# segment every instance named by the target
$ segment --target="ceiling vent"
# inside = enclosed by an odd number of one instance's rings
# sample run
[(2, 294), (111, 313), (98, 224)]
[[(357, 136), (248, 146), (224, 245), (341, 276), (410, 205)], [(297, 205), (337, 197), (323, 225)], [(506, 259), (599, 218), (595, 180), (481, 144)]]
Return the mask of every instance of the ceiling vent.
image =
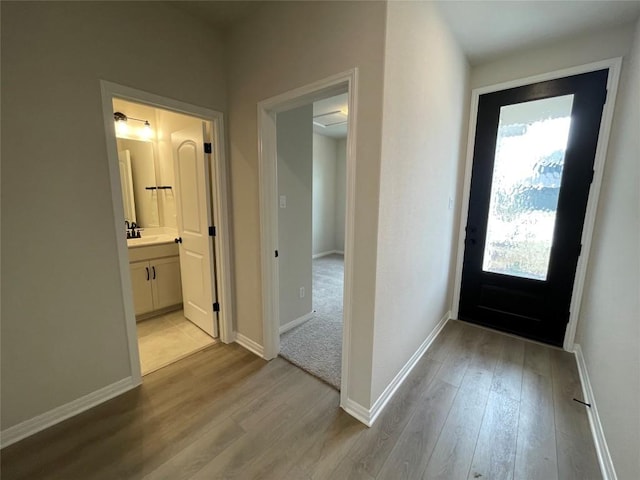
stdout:
[(329, 112), (313, 116), (313, 123), (318, 126), (325, 128), (340, 125), (346, 124), (348, 117), (345, 113), (340, 110)]

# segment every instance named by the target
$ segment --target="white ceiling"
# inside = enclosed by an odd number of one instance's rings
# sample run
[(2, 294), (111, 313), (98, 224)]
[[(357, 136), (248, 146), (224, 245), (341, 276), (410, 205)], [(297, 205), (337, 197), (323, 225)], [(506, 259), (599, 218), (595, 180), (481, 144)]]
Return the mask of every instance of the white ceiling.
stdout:
[[(640, 15), (640, 0), (465, 0), (436, 0), (439, 8), (472, 65), (477, 65), (507, 54), (538, 45), (548, 44), (561, 39), (634, 22)], [(247, 17), (269, 2), (261, 1), (231, 0), (199, 1), (181, 0), (167, 3), (217, 28), (228, 28)]]
[(539, 44), (549, 43), (561, 39), (632, 22), (640, 16), (640, 1), (588, 0), (552, 1), (531, 0), (515, 1), (493, 1), (489, 0), (475, 1), (442, 0), (437, 3), (443, 15), (468, 57), (470, 64), (476, 65), (515, 51)]
[[(318, 101), (313, 103), (313, 109), (314, 123), (313, 127), (314, 133), (335, 138), (345, 138), (347, 135), (348, 104), (347, 93), (346, 93)], [(327, 115), (333, 112), (341, 112), (330, 115)], [(341, 122), (336, 125), (330, 125), (336, 122)], [(320, 125), (329, 125), (324, 127)]]

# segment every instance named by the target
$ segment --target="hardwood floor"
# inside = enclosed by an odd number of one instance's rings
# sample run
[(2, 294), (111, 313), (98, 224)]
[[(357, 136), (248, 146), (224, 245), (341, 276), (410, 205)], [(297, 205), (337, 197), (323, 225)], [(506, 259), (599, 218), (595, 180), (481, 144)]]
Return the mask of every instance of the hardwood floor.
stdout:
[(451, 320), (412, 372), (372, 428), (367, 428), (338, 408), (339, 393), (280, 358), (267, 363), (236, 345), (218, 344), (147, 376), (139, 388), (3, 450), (0, 457), (3, 480), (34, 479), (94, 480), (99, 479), (191, 480), (227, 478), (246, 479), (479, 479), (601, 479), (585, 408), (571, 399), (581, 397), (579, 378), (573, 357), (568, 353)]

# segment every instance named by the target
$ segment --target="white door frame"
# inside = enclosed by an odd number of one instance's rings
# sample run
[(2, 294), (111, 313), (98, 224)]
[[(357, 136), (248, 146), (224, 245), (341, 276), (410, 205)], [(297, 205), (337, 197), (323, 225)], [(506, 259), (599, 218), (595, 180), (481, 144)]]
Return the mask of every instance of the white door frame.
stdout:
[(348, 99), (348, 127), (346, 165), (346, 192), (344, 285), (342, 353), (341, 406), (346, 401), (347, 395), (350, 349), (350, 341), (353, 270), (355, 202), (357, 110), (357, 86), (358, 72), (356, 68), (262, 101), (258, 103), (258, 146), (260, 189), (261, 262), (263, 311), (263, 328), (264, 358), (271, 359), (277, 356), (280, 350), (279, 319), (279, 282), (278, 263), (274, 253), (278, 248), (278, 201), (277, 178), (276, 113), (305, 105), (321, 99), (347, 91)]
[(100, 80), (109, 172), (114, 213), (114, 229), (118, 256), (124, 311), (124, 317), (127, 334), (132, 378), (135, 384), (141, 384), (141, 375), (135, 313), (134, 313), (127, 244), (123, 229), (124, 219), (117, 152), (116, 136), (113, 115), (113, 98), (118, 98), (196, 117), (211, 123), (212, 131), (213, 155), (210, 155), (210, 183), (214, 191), (212, 201), (214, 219), (217, 228), (215, 245), (216, 265), (216, 277), (221, 307), (219, 314), (220, 324), (220, 340), (225, 343), (233, 342), (232, 317), (232, 286), (230, 276), (230, 235), (228, 218), (227, 185), (227, 168), (224, 144), (224, 122), (223, 113), (107, 81)]
[(590, 189), (582, 236), (582, 250), (577, 264), (570, 306), (570, 314), (563, 345), (564, 350), (573, 352), (574, 342), (585, 281), (598, 203), (611, 128), (620, 74), (622, 58), (617, 57), (601, 61), (569, 68), (489, 86), (478, 88), (472, 90), (463, 195), (459, 229), (453, 301), (451, 308), (453, 318), (458, 318), (464, 250), (465, 230), (468, 217), (468, 210), (479, 96), (484, 94), (521, 86), (608, 68), (609, 72), (607, 83), (607, 98), (603, 111), (594, 163), (594, 177)]

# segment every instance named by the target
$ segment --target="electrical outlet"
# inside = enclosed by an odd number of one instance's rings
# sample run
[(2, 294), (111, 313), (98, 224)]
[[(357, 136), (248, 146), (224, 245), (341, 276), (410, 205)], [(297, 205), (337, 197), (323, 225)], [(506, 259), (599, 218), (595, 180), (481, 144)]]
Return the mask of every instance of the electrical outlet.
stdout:
[(305, 289), (304, 287), (300, 287), (299, 292), (299, 296), (300, 298), (304, 298), (305, 296)]

